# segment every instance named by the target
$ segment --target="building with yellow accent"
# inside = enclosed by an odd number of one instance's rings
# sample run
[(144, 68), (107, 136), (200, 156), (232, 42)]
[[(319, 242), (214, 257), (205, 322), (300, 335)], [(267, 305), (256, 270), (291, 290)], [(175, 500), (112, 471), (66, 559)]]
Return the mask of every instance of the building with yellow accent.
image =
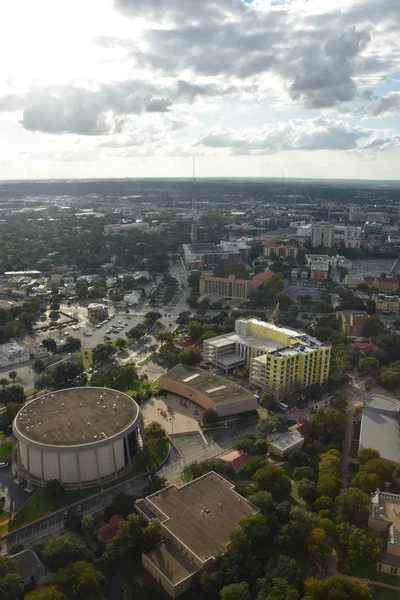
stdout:
[(289, 392), (299, 390), (314, 384), (322, 384), (328, 379), (330, 366), (331, 347), (300, 331), (261, 321), (255, 318), (237, 320), (235, 326), (235, 332), (205, 340), (203, 346), (203, 356), (204, 362), (212, 364), (225, 370), (226, 374), (231, 369), (249, 364), (249, 382), (252, 387), (261, 389), (273, 393), (275, 397), (282, 398)]
[(373, 299), (376, 305), (376, 311), (384, 313), (392, 313), (396, 314), (400, 313), (400, 297), (396, 295), (392, 296), (378, 293), (373, 295)]

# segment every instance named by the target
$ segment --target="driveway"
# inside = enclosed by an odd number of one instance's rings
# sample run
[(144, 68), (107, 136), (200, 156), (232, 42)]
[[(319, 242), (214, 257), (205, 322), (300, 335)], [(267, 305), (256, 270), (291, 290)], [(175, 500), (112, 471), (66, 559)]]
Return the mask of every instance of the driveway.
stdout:
[(11, 464), (6, 468), (0, 469), (0, 497), (5, 497), (5, 510), (14, 513), (20, 509), (31, 497), (33, 495), (24, 491), (24, 485), (15, 483), (13, 479)]

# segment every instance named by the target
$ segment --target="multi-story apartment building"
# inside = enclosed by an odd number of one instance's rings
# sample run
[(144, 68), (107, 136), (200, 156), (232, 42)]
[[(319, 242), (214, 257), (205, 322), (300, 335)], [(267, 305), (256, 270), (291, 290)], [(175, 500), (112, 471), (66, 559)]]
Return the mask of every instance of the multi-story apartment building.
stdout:
[(376, 532), (381, 536), (383, 543), (383, 551), (378, 560), (376, 566), (377, 570), (391, 575), (400, 576), (400, 495), (377, 490), (373, 495), (371, 500), (368, 524), (369, 528)]
[(222, 242), (218, 245), (211, 243), (204, 244), (200, 243), (182, 244), (182, 257), (188, 269), (197, 269), (202, 270), (205, 268), (212, 268), (220, 264), (236, 264), (245, 263), (249, 258), (251, 247), (244, 243), (240, 242)]
[(274, 242), (267, 242), (264, 247), (264, 256), (268, 257), (285, 258), (289, 258), (296, 259), (298, 254), (298, 250), (297, 246), (290, 244), (286, 244)]
[(333, 235), (334, 225), (329, 223), (316, 223), (312, 225), (312, 229), (311, 242), (313, 247), (323, 247), (332, 248), (333, 244)]
[(233, 273), (226, 278), (209, 276), (200, 276), (200, 296), (211, 293), (217, 293), (226, 298), (241, 300), (247, 300), (252, 290), (252, 285), (251, 280), (237, 279)]
[(344, 310), (338, 312), (338, 317), (341, 321), (341, 329), (343, 334), (348, 335), (362, 336), (364, 327), (368, 322), (371, 316), (365, 311), (360, 311)]
[(269, 391), (279, 398), (291, 391), (298, 390), (313, 384), (322, 384), (327, 380), (329, 375), (331, 348), (312, 337), (300, 331), (264, 322), (254, 318), (236, 320), (235, 332), (226, 334), (204, 341), (203, 348), (203, 358), (206, 363), (211, 363), (227, 372), (237, 367), (248, 365), (249, 371), (249, 382), (252, 387)]
[(362, 228), (354, 226), (335, 226), (333, 234), (333, 244), (336, 245), (343, 244), (347, 248), (360, 248), (361, 240)]

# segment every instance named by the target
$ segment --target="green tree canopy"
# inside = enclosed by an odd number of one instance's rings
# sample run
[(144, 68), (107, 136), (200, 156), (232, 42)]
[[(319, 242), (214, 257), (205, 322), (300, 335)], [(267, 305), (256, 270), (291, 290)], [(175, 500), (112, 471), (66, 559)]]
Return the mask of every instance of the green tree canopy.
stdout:
[(365, 526), (367, 525), (370, 502), (369, 496), (357, 488), (348, 488), (336, 497), (335, 503), (337, 510), (337, 516), (339, 521), (346, 521), (358, 526)]
[(76, 561), (85, 560), (89, 558), (88, 552), (82, 538), (71, 532), (67, 532), (51, 537), (45, 544), (42, 550), (42, 555), (43, 559), (52, 570), (56, 571)]
[(77, 561), (61, 569), (56, 573), (50, 577), (50, 583), (59, 587), (65, 594), (68, 600), (99, 600), (103, 597), (102, 588), (104, 581), (104, 576), (89, 563), (85, 561)]
[(259, 470), (253, 475), (253, 479), (259, 490), (269, 491), (275, 501), (281, 501), (286, 499), (289, 497), (291, 490), (291, 483), (289, 478), (284, 473), (283, 469), (279, 466), (270, 464)]
[(249, 587), (248, 583), (244, 581), (240, 583), (235, 583), (228, 585), (224, 586), (220, 593), (220, 600), (250, 600), (251, 596), (250, 595)]
[(306, 593), (302, 600), (372, 600), (372, 595), (368, 586), (360, 582), (342, 578), (339, 576), (334, 576), (323, 580), (318, 580), (314, 578), (307, 579), (304, 585)]
[(55, 585), (50, 585), (48, 586), (40, 587), (26, 595), (25, 594), (24, 600), (68, 600), (65, 594), (60, 588)]

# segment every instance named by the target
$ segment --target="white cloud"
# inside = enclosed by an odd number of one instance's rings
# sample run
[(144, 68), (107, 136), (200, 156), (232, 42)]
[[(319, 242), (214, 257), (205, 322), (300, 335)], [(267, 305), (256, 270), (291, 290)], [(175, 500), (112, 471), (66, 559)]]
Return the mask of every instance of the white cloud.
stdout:
[(344, 151), (355, 150), (361, 151), (380, 150), (400, 146), (400, 135), (350, 125), (339, 120), (330, 120), (319, 117), (307, 120), (295, 119), (271, 125), (266, 125), (259, 129), (239, 132), (216, 127), (200, 136), (196, 144), (199, 146), (215, 148), (229, 148), (233, 154), (255, 155), (272, 154), (287, 151), (307, 151), (330, 150)]

